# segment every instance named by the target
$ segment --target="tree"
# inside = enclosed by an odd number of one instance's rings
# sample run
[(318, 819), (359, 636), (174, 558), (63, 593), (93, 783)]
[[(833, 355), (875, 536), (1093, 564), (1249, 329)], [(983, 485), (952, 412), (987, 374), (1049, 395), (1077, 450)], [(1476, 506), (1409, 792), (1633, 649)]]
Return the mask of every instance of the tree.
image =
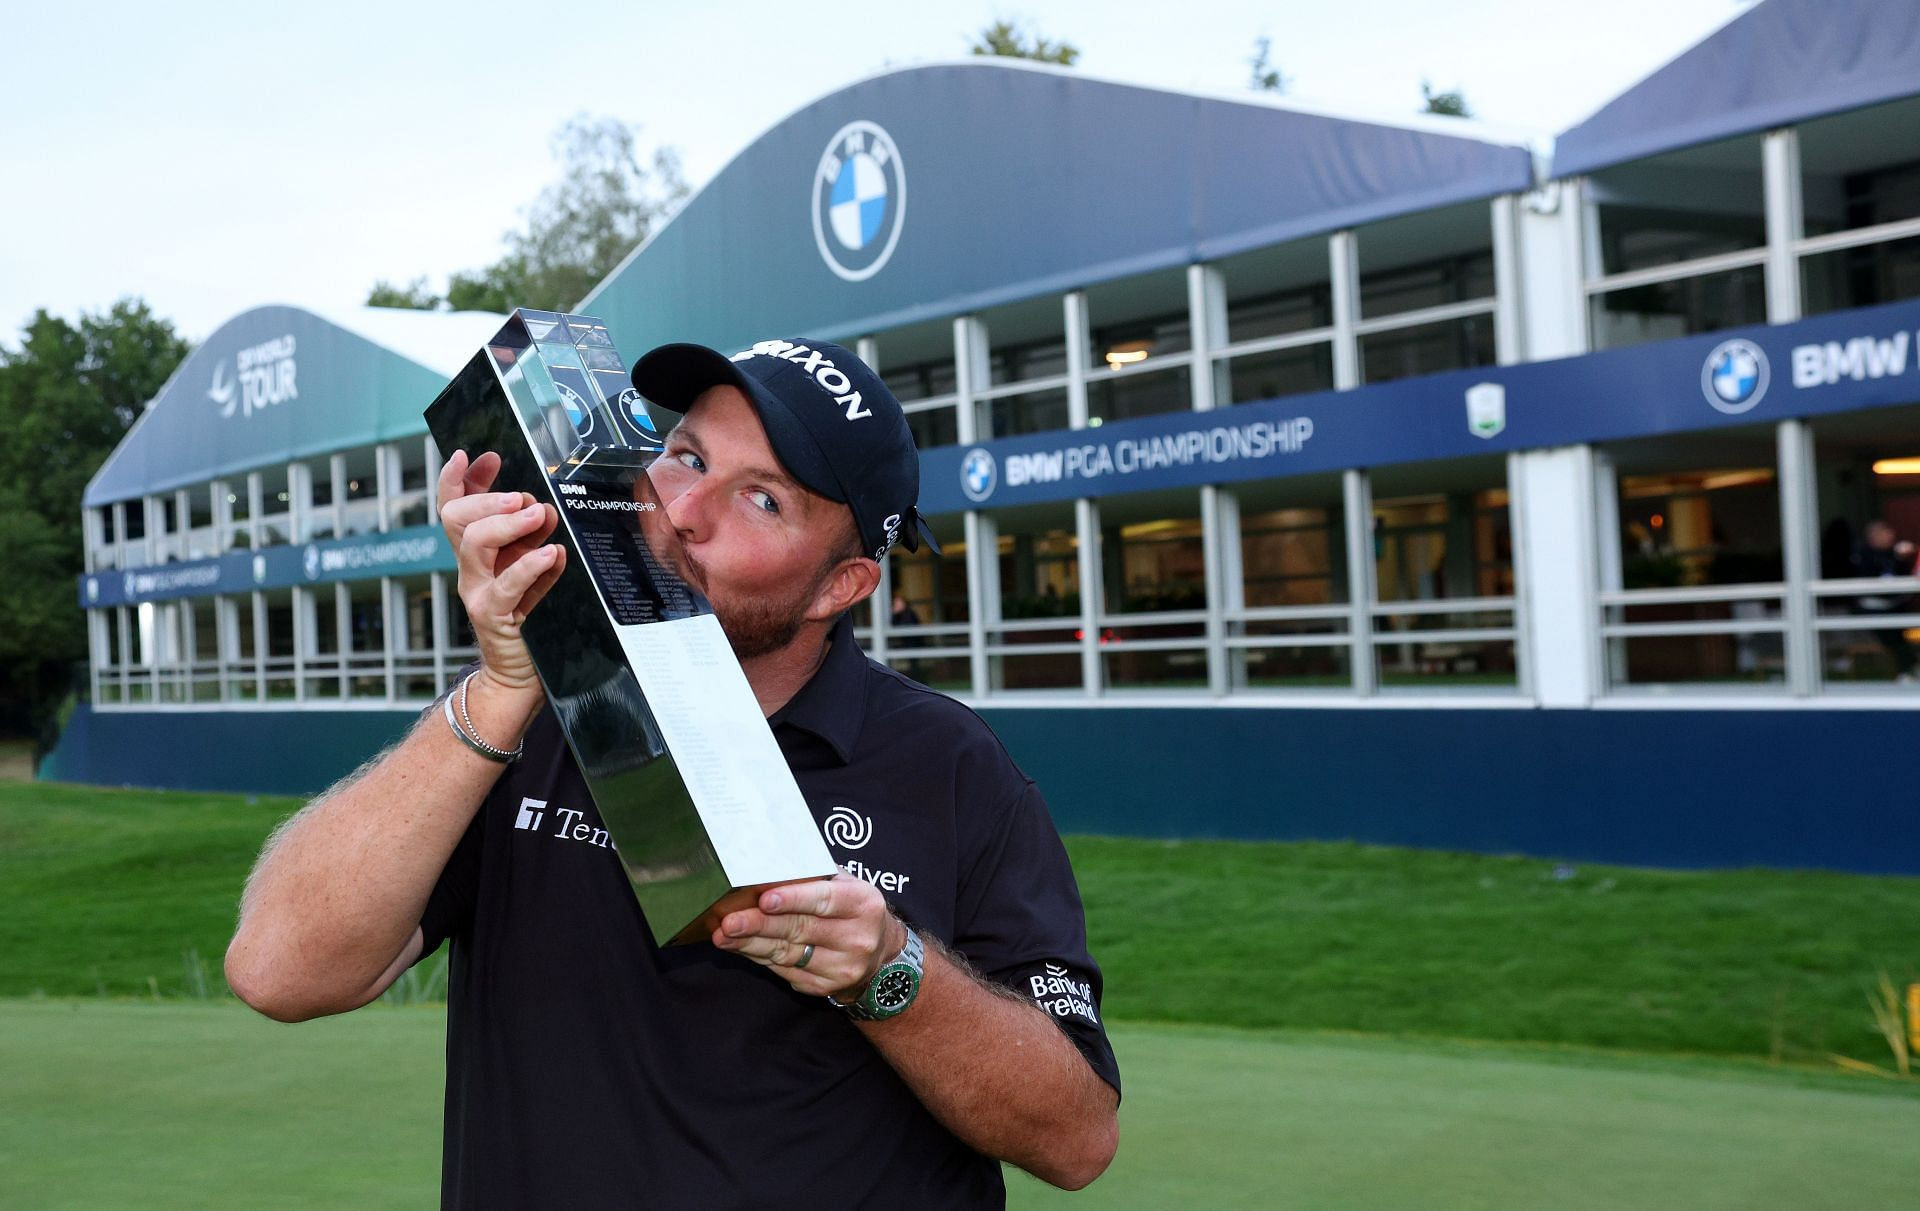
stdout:
[(1271, 41), (1269, 37), (1263, 36), (1255, 39), (1255, 54), (1249, 59), (1250, 71), (1249, 87), (1257, 91), (1268, 91), (1284, 94), (1292, 83), (1270, 60)]
[(70, 683), (72, 667), (87, 657), (84, 620), (75, 598), (76, 578), (83, 569), (81, 503), (86, 482), (188, 353), (190, 345), (140, 300), (126, 298), (103, 314), (83, 313), (77, 325), (39, 310), (26, 327), (18, 353), (0, 348), (0, 420), (7, 437), (0, 445), (0, 481), (7, 484), (16, 504), (0, 516), (0, 549), (8, 552), (6, 573), (0, 584), (0, 730), (35, 729), (49, 717)]
[(1423, 112), (1433, 114), (1466, 118), (1473, 116), (1462, 91), (1457, 88), (1450, 91), (1436, 92), (1428, 79), (1421, 80), (1421, 90), (1424, 103)]
[(554, 152), (562, 167), (561, 179), (546, 188), (528, 211), (525, 227), (504, 233), (505, 253), (489, 267), (451, 274), (445, 298), (435, 295), (422, 277), (401, 288), (381, 280), (368, 295), (368, 305), (436, 309), (505, 311), (520, 306), (559, 310), (575, 304), (683, 202), (688, 192), (676, 150), (662, 148), (643, 158), (635, 128), (615, 119), (580, 115), (568, 121), (554, 139)]
[(998, 20), (978, 35), (970, 50), (973, 55), (1021, 58), (1073, 67), (1081, 51), (1071, 43), (1048, 39), (1026, 31), (1016, 22)]

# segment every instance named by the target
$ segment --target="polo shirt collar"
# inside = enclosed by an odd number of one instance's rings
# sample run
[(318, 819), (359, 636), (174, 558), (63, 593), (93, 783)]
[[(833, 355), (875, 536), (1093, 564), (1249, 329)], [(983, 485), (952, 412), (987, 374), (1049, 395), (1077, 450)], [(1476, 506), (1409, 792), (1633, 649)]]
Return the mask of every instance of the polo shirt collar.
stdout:
[(829, 744), (843, 765), (851, 759), (863, 727), (866, 702), (865, 682), (868, 660), (855, 641), (850, 613), (843, 615), (829, 635), (830, 648), (819, 669), (800, 691), (768, 721), (773, 728), (791, 726), (807, 731)]

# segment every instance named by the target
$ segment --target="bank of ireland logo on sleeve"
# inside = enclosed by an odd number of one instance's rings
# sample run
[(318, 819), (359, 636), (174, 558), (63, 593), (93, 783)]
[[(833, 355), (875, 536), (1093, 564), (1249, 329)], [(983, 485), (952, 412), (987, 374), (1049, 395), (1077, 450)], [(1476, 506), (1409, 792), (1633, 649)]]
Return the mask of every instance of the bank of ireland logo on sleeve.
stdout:
[(818, 250), (830, 270), (846, 281), (859, 282), (879, 272), (891, 257), (902, 230), (906, 205), (906, 180), (899, 150), (890, 135), (874, 122), (862, 120), (847, 124), (830, 139), (819, 161), (812, 187), (812, 224)]
[(1750, 410), (1760, 402), (1769, 385), (1770, 372), (1766, 354), (1756, 345), (1741, 338), (1721, 342), (1707, 355), (1702, 372), (1702, 390), (1707, 402), (1718, 411), (1730, 415), (1740, 415)]
[(994, 457), (989, 451), (975, 447), (964, 456), (961, 466), (961, 486), (968, 499), (977, 502), (985, 501), (993, 492), (997, 478), (997, 469)]

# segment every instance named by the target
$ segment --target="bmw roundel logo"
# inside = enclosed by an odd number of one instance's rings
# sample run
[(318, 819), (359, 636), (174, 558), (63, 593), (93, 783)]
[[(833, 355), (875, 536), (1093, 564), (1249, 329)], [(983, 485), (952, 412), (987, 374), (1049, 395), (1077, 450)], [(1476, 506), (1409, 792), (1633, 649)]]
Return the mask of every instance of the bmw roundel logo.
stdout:
[(624, 409), (635, 425), (649, 435), (658, 432), (640, 392), (636, 389), (629, 386), (618, 395), (617, 403), (620, 408)]
[(1744, 338), (1721, 342), (1707, 355), (1702, 372), (1702, 389), (1707, 402), (1718, 411), (1731, 415), (1743, 414), (1758, 404), (1767, 390), (1770, 379), (1769, 365), (1764, 351)]
[(964, 456), (961, 467), (961, 484), (964, 494), (971, 500), (977, 502), (986, 500), (993, 492), (997, 479), (997, 467), (993, 455), (984, 449), (974, 448)]
[(587, 436), (593, 427), (593, 415), (586, 401), (574, 390), (564, 383), (555, 383), (570, 421), (577, 432), (583, 437)]
[(862, 119), (845, 125), (828, 143), (819, 162), (812, 188), (812, 224), (818, 250), (829, 268), (844, 280), (858, 282), (873, 276), (887, 263), (900, 237), (906, 204), (906, 182), (900, 153), (891, 136), (877, 124)]

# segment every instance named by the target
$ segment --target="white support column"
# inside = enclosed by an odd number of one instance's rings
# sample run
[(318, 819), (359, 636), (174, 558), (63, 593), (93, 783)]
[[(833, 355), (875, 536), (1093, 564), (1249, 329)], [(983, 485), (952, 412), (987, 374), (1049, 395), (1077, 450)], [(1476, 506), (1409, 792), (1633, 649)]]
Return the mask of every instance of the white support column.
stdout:
[(1602, 653), (1600, 649), (1596, 546), (1602, 526), (1597, 515), (1593, 449), (1586, 445), (1519, 452), (1509, 457), (1509, 484), (1515, 579), (1515, 622), (1524, 688), (1545, 708), (1583, 708), (1601, 694)]
[(345, 582), (336, 582), (332, 587), (334, 599), (335, 638), (338, 673), (337, 680), (339, 697), (344, 700), (349, 696), (351, 687), (350, 666), (352, 662), (352, 605), (349, 585)]
[[(116, 502), (111, 507), (111, 520), (116, 566), (123, 569), (129, 566), (127, 547), (126, 502)], [(123, 665), (125, 652), (122, 648)]]
[(119, 646), (119, 659), (120, 701), (124, 705), (130, 701), (131, 672), (134, 662), (132, 658), (131, 638), (130, 607), (120, 606), (115, 608), (115, 624)]
[(164, 558), (164, 543), (166, 534), (165, 513), (159, 497), (150, 495), (142, 498), (144, 530), (144, 550), (143, 563), (148, 566), (160, 564)]
[(1763, 172), (1767, 241), (1767, 258), (1765, 271), (1768, 323), (1779, 324), (1801, 319), (1802, 307), (1799, 266), (1795, 246), (1804, 231), (1801, 170), (1796, 130), (1790, 128), (1768, 131), (1763, 141)]
[(1378, 680), (1372, 640), (1372, 606), (1376, 591), (1370, 482), (1366, 470), (1350, 469), (1343, 472), (1342, 479), (1350, 606), (1350, 666), (1355, 692), (1364, 696), (1377, 693)]
[(1522, 328), (1519, 344), (1522, 358), (1534, 360), (1577, 355), (1589, 350), (1589, 333), (1583, 281), (1583, 205), (1578, 181), (1555, 181), (1528, 194), (1517, 209), (1518, 291), (1525, 304), (1517, 309)]
[(310, 540), (310, 518), (313, 512), (312, 495), (312, 472), (304, 462), (295, 462), (288, 465), (288, 522), (291, 543), (301, 544)]
[(871, 600), (871, 615), (872, 621), (871, 636), (867, 651), (871, 658), (882, 664), (887, 664), (890, 641), (893, 590), (890, 558), (883, 558), (878, 562), (879, 580)]
[(1816, 608), (1808, 583), (1818, 577), (1818, 530), (1815, 503), (1816, 484), (1812, 429), (1804, 420), (1781, 421), (1776, 430), (1783, 556), (1786, 589), (1784, 613), (1786, 623), (1785, 654), (1788, 687), (1795, 696), (1810, 696), (1818, 691), (1820, 678), (1818, 638), (1812, 626)]
[(267, 696), (267, 663), (270, 647), (267, 634), (268, 615), (265, 594), (255, 590), (251, 595), (251, 606), (253, 621), (253, 654), (256, 688), (256, 702), (265, 703)]
[(404, 490), (404, 478), (403, 461), (398, 446), (391, 444), (381, 444), (376, 448), (378, 483), (379, 531), (388, 533), (393, 527), (393, 517), (396, 503)]
[(986, 388), (990, 380), (990, 359), (987, 330), (982, 322), (970, 315), (955, 318), (953, 324), (956, 371), (956, 423), (958, 444), (968, 446), (991, 436), (990, 427), (982, 424), (975, 393)]
[(1073, 291), (1063, 297), (1063, 314), (1068, 381), (1067, 392), (1069, 427), (1076, 430), (1088, 427), (1089, 413), (1087, 373), (1091, 365), (1091, 345), (1088, 308), (1085, 292)]
[(1517, 195), (1503, 193), (1491, 201), (1492, 244), (1495, 291), (1494, 317), (1496, 360), (1498, 365), (1511, 365), (1525, 360), (1526, 352), (1519, 223), (1519, 204)]
[(89, 664), (89, 700), (96, 705), (101, 701), (101, 686), (103, 669), (107, 662), (110, 650), (106, 609), (88, 609), (86, 613), (90, 657)]
[(191, 546), (193, 529), (191, 491), (187, 489), (178, 489), (174, 495), (174, 505), (175, 523), (172, 546), (174, 560), (185, 561), (192, 558)]
[(422, 439), (425, 462), (425, 474), (424, 483), (426, 495), (428, 521), (433, 524), (438, 524), (437, 499), (437, 482), (443, 463), (437, 445), (430, 434)]
[[(1230, 377), (1227, 363), (1215, 359), (1214, 352), (1230, 343), (1227, 290), (1224, 274), (1213, 265), (1195, 265), (1189, 269), (1189, 306), (1195, 325), (1196, 349), (1204, 349), (1205, 357), (1196, 357), (1194, 372), (1196, 383), (1203, 378), (1207, 381), (1207, 408), (1227, 407), (1232, 403)], [(1201, 411), (1199, 389), (1196, 385), (1195, 408)]]
[(312, 590), (294, 586), (291, 590), (291, 622), (293, 630), (293, 659), (294, 701), (304, 701), (307, 696), (305, 673), (308, 654), (316, 647), (317, 621)]
[(1346, 390), (1361, 384), (1358, 342), (1354, 327), (1360, 318), (1357, 240), (1351, 229), (1332, 233), (1328, 240), (1331, 304), (1334, 332), (1332, 351), (1335, 389)]
[[(1238, 494), (1231, 489), (1221, 488), (1216, 490), (1215, 503), (1218, 538), (1217, 551), (1223, 636), (1231, 632), (1226, 620), (1246, 606), (1241, 514)], [(1244, 652), (1227, 647), (1228, 692), (1245, 687)]]
[(406, 607), (405, 596), (391, 577), (383, 577), (381, 581), (384, 696), (389, 703), (399, 698), (398, 687), (396, 649), (406, 638)]
[(347, 502), (349, 477), (346, 468), (346, 459), (344, 453), (334, 453), (329, 458), (329, 476), (331, 483), (330, 505), (334, 538), (344, 537), (347, 531)]
[(249, 472), (247, 477), (249, 549), (258, 550), (263, 544), (260, 521), (263, 515), (264, 501), (263, 478), (260, 472)]
[(447, 686), (450, 672), (448, 652), (449, 642), (448, 589), (446, 573), (436, 571), (429, 574), (431, 618), (430, 622), (434, 685), (437, 694)]
[(1202, 526), (1204, 587), (1206, 608), (1205, 635), (1209, 693), (1215, 697), (1222, 697), (1229, 691), (1230, 673), (1226, 643), (1224, 580), (1222, 549), (1228, 530), (1222, 525), (1221, 490), (1212, 484), (1200, 487), (1200, 517)]
[(82, 512), (83, 536), (83, 572), (90, 574), (98, 570), (96, 559), (97, 550), (104, 542), (102, 518), (98, 509), (93, 507), (83, 507)]
[(968, 511), (964, 520), (967, 550), (969, 605), (969, 653), (972, 694), (977, 699), (985, 698), (991, 691), (991, 671), (986, 649), (989, 612), (994, 623), (999, 621), (998, 564), (997, 527), (991, 517), (977, 511)]
[(1080, 589), (1081, 668), (1084, 692), (1091, 698), (1104, 694), (1105, 683), (1100, 644), (1100, 618), (1104, 610), (1104, 583), (1101, 572), (1102, 552), (1099, 503), (1091, 498), (1077, 498), (1075, 504), (1077, 573)]
[(219, 667), (220, 700), (224, 702), (234, 701), (237, 697), (233, 687), (236, 669), (240, 662), (239, 653), (237, 607), (234, 597), (223, 595), (215, 598), (216, 639)]
[(212, 482), (210, 486), (215, 553), (222, 556), (232, 547), (233, 521), (233, 503), (228, 497), (235, 495), (231, 483), (223, 478)]
[[(1595, 568), (1600, 592), (1619, 592), (1624, 584), (1617, 467), (1605, 450), (1595, 448), (1592, 454), (1591, 476), (1596, 550)], [(1598, 640), (1600, 648), (1593, 666), (1595, 695), (1606, 693), (1613, 686), (1625, 684), (1627, 677), (1625, 645)], [(1588, 616), (1596, 630), (1608, 621), (1609, 608), (1599, 606)]]

